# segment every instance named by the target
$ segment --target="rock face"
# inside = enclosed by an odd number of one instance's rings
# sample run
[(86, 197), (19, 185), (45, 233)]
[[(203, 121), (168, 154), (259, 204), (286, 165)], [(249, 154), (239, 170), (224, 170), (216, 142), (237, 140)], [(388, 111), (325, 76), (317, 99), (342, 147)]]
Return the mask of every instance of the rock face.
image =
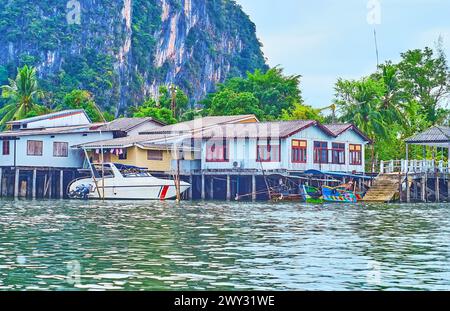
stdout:
[(207, 92), (213, 91), (216, 84), (231, 76), (242, 76), (248, 71), (267, 68), (255, 32), (255, 27), (249, 18), (233, 0), (23, 0), (1, 0), (0, 5), (0, 71), (13, 76), (17, 67), (27, 64), (37, 67), (43, 88), (51, 94), (48, 98), (55, 102), (60, 101), (65, 94), (75, 88), (82, 88), (91, 91), (100, 105), (117, 115), (126, 111), (128, 107), (139, 104), (145, 97), (157, 95), (159, 86), (174, 83), (183, 89), (194, 102), (202, 99)]

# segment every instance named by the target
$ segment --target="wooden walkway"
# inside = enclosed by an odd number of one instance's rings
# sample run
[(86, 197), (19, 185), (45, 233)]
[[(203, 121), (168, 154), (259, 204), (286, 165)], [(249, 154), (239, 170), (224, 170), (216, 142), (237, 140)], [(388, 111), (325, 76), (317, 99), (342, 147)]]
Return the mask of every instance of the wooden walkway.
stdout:
[(402, 183), (405, 181), (405, 177), (399, 177), (399, 174), (380, 174), (374, 181), (372, 186), (365, 196), (363, 200), (365, 202), (373, 202), (382, 203), (389, 202), (394, 200), (395, 196), (399, 194), (400, 179)]

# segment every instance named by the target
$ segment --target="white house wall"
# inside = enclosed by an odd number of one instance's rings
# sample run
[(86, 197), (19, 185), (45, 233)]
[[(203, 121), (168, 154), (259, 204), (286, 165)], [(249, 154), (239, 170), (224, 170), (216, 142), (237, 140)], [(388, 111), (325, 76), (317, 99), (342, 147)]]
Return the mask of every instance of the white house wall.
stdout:
[[(49, 135), (22, 136), (16, 143), (17, 154), (16, 159), (16, 166), (37, 167), (71, 168), (81, 168), (84, 158), (83, 152), (79, 149), (72, 149), (71, 146), (95, 141), (111, 139), (114, 137), (110, 131), (105, 133), (88, 133), (86, 137), (81, 133), (62, 134), (57, 135), (53, 138)], [(31, 156), (27, 155), (27, 140), (32, 140), (43, 141), (43, 156)], [(53, 157), (53, 142), (68, 142), (69, 149), (68, 152), (68, 157)], [(10, 141), (10, 155), (6, 156), (0, 155), (0, 166), (14, 166), (14, 141)]]
[[(349, 165), (350, 161), (349, 144), (359, 144), (363, 146), (366, 144), (363, 138), (352, 130), (346, 132), (336, 138), (330, 136), (314, 125), (286, 139), (281, 140), (281, 162), (263, 162), (261, 163), (256, 161), (256, 153), (257, 139), (231, 139), (229, 142), (229, 162), (206, 162), (206, 142), (203, 140), (201, 153), (202, 159), (202, 170), (224, 170), (233, 169), (233, 165), (236, 161), (240, 168), (248, 170), (254, 169), (255, 170), (277, 170), (304, 171), (312, 169), (325, 171), (344, 172), (365, 172), (364, 151), (364, 146), (362, 149), (362, 165)], [(332, 143), (344, 143), (346, 147), (345, 150), (345, 165), (331, 164), (314, 164), (314, 141), (326, 141), (330, 150), (332, 147)], [(307, 163), (303, 164), (292, 163), (291, 148), (293, 139), (302, 140), (307, 140)], [(331, 151), (329, 151), (329, 159), (331, 162)]]

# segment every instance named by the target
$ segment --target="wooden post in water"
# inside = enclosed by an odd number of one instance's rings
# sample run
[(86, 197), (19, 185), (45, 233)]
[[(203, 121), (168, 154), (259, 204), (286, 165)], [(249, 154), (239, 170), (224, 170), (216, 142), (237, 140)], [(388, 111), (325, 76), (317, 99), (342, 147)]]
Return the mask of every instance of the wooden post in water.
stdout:
[(436, 177), (435, 188), (436, 203), (439, 203), (440, 201), (440, 175), (439, 170), (440, 169), (436, 168), (435, 179)]
[(209, 196), (210, 194), (210, 199), (213, 200), (214, 198), (214, 178), (215, 177), (211, 176), (210, 181), (210, 192)]
[(257, 192), (256, 175), (252, 175), (252, 201), (255, 202), (257, 198)]
[(0, 199), (3, 195), (3, 168), (0, 167)]
[(201, 177), (201, 199), (204, 200), (205, 200), (206, 197), (205, 192), (205, 176), (202, 172)]
[(37, 169), (33, 169), (32, 186), (32, 199), (36, 199), (36, 190), (37, 184), (36, 186), (37, 178)]
[(402, 184), (402, 173), (400, 170), (399, 175), (399, 201), (401, 204), (402, 200), (402, 189), (403, 191)]
[(20, 171), (16, 166), (15, 173), (14, 190), (14, 198), (18, 198), (19, 194), (19, 183)]
[(49, 187), (48, 186), (49, 194), (49, 199), (51, 199), (53, 194), (53, 171), (49, 171), (49, 177), (48, 181)]
[(189, 200), (193, 200), (193, 176), (192, 173), (189, 177), (190, 188), (189, 189)]
[(60, 199), (63, 199), (64, 197), (64, 171), (62, 170), (60, 170), (60, 183), (59, 181), (60, 186), (59, 193)]
[(227, 182), (226, 199), (227, 201), (231, 201), (231, 176), (229, 175), (227, 175)]

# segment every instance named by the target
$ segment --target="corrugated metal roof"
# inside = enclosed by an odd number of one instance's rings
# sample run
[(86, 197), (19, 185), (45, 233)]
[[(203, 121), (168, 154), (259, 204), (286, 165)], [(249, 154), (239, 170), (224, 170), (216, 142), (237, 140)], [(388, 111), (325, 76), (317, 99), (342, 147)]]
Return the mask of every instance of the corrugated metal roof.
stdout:
[(142, 135), (128, 136), (126, 137), (107, 140), (91, 142), (73, 146), (71, 147), (77, 147), (89, 149), (104, 148), (124, 148), (132, 146), (136, 144), (140, 144), (140, 145), (160, 143), (162, 144), (180, 139), (180, 135), (156, 134), (158, 135)]
[(436, 144), (446, 144), (444, 143), (450, 144), (450, 127), (440, 126), (434, 126), (429, 129), (410, 138), (406, 139), (406, 143), (411, 144), (427, 144), (427, 143), (431, 144), (435, 143)]
[(100, 123), (98, 124), (93, 124), (72, 126), (58, 127), (49, 128), (31, 129), (24, 129), (17, 131), (6, 131), (0, 133), (0, 137), (17, 137), (39, 135), (46, 135), (65, 134), (74, 133), (95, 132), (99, 132), (99, 128), (105, 123)]
[(213, 116), (205, 117), (193, 120), (166, 126), (149, 131), (141, 134), (154, 133), (164, 133), (187, 132), (201, 130), (209, 127), (231, 123), (235, 123), (245, 121), (253, 118), (257, 120), (256, 115), (239, 115), (235, 116)]
[(298, 121), (268, 122), (260, 123), (230, 124), (214, 127), (195, 134), (194, 135), (195, 138), (209, 138), (213, 137), (236, 138), (273, 138), (278, 137), (282, 138), (287, 137), (297, 132), (317, 124), (317, 121), (310, 121), (300, 120)]
[(51, 118), (58, 117), (70, 114), (77, 113), (84, 113), (88, 119), (89, 121), (89, 119), (84, 110), (82, 109), (75, 109), (71, 110), (66, 110), (43, 115), (29, 118), (7, 122), (8, 125), (23, 124), (25, 124), (42, 120), (50, 119)]
[(134, 128), (144, 123), (152, 121), (161, 125), (162, 126), (166, 125), (165, 124), (150, 117), (145, 117), (147, 118), (122, 118), (116, 119), (106, 124), (102, 127), (102, 130), (107, 131), (121, 131), (128, 132), (132, 130)]
[(372, 142), (370, 138), (369, 138), (353, 124), (348, 124), (350, 123), (344, 124), (339, 124), (335, 123), (337, 124), (328, 124), (322, 125), (326, 128), (331, 132), (337, 137), (349, 130), (353, 130), (354, 131), (364, 139), (369, 142)]

